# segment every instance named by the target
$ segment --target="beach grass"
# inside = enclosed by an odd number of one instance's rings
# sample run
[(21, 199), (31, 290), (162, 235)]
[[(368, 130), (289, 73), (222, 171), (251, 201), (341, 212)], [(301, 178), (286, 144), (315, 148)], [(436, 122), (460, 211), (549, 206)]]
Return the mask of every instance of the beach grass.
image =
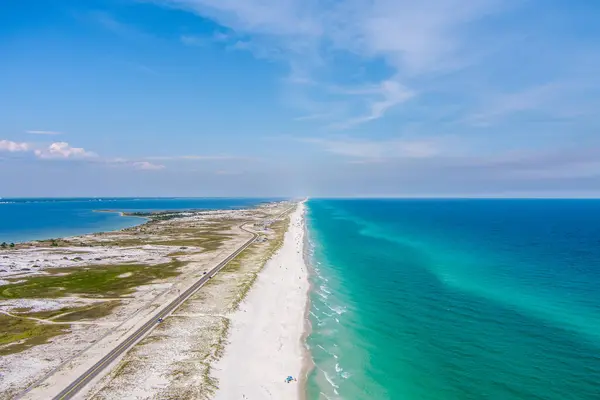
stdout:
[(186, 237), (162, 241), (155, 241), (151, 244), (184, 247), (201, 247), (205, 251), (214, 251), (220, 248), (225, 240), (232, 238), (232, 235), (220, 234), (206, 234), (196, 237)]
[(119, 301), (108, 301), (94, 304), (84, 307), (76, 308), (68, 310), (68, 311), (53, 317), (52, 320), (59, 322), (68, 322), (84, 320), (92, 320), (101, 318), (110, 314), (115, 308), (122, 303)]
[[(246, 297), (251, 288), (255, 282), (260, 272), (266, 263), (283, 244), (285, 233), (289, 224), (289, 215), (273, 223), (270, 228), (275, 232), (275, 236), (265, 243), (261, 244), (256, 243), (249, 247), (232, 260), (223, 268), (223, 272), (239, 272), (246, 263), (251, 262), (255, 263), (259, 266), (251, 272), (238, 286), (238, 293), (230, 307), (231, 311), (237, 309), (242, 300)], [(258, 250), (256, 246), (266, 246), (266, 249)], [(259, 258), (255, 258), (258, 254)]]
[(137, 286), (148, 284), (156, 280), (169, 278), (179, 275), (178, 269), (182, 266), (183, 262), (175, 260), (171, 262), (154, 266), (142, 265), (125, 265), (103, 266), (84, 268), (72, 268), (50, 269), (46, 270), (52, 275), (44, 276), (34, 276), (20, 279), (12, 283), (0, 287), (0, 299), (31, 298), (53, 298), (74, 295), (84, 295), (92, 297), (117, 297), (131, 294)]
[(206, 251), (213, 251), (219, 249), (225, 241), (235, 236), (235, 235), (229, 232), (233, 224), (219, 224), (218, 226), (195, 228), (163, 228), (160, 235), (151, 235), (142, 238), (130, 237), (117, 239), (108, 241), (96, 242), (96, 245), (128, 247), (130, 246), (153, 245), (187, 247), (199, 247)]
[(20, 352), (28, 349), (34, 346), (46, 343), (54, 337), (68, 332), (70, 326), (63, 324), (47, 324), (25, 318), (16, 317), (0, 314), (0, 325), (2, 328), (0, 331), (0, 356), (3, 356)]
[(31, 317), (41, 319), (51, 319), (56, 316), (63, 314), (70, 311), (74, 310), (74, 308), (68, 307), (63, 307), (65, 308), (50, 310), (33, 312), (29, 312), (32, 308), (22, 309), (11, 309), (11, 314), (19, 316), (27, 317)]

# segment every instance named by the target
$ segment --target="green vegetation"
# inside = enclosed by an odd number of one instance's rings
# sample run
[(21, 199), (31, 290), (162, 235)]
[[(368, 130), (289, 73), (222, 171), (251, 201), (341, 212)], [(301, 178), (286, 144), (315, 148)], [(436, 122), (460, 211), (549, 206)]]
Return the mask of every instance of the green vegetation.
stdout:
[(140, 217), (149, 218), (154, 221), (160, 220), (165, 221), (163, 220), (168, 220), (180, 218), (187, 216), (191, 213), (193, 213), (196, 211), (189, 210), (187, 211), (170, 211), (148, 212), (126, 212), (122, 214), (125, 216), (133, 216)]
[[(151, 225), (144, 225), (137, 227), (129, 228), (137, 235), (127, 238), (123, 238), (113, 241), (104, 241), (99, 245), (106, 246), (127, 246), (150, 245), (161, 245), (183, 247), (199, 247), (206, 251), (213, 251), (219, 249), (226, 240), (230, 239), (233, 235), (227, 232), (238, 221), (226, 221), (228, 222), (219, 221), (214, 224), (203, 222), (201, 226), (196, 227), (192, 226), (160, 226), (160, 235), (152, 236), (153, 231)], [(148, 234), (151, 236), (144, 236)]]
[(27, 298), (43, 298), (62, 297), (70, 295), (84, 295), (96, 297), (117, 297), (132, 293), (137, 286), (148, 284), (155, 280), (177, 276), (183, 263), (175, 260), (173, 262), (154, 266), (140, 265), (122, 265), (85, 268), (69, 268), (46, 270), (56, 275), (28, 277), (22, 282), (0, 286), (0, 299)]
[(232, 237), (231, 235), (221, 234), (205, 234), (198, 237), (186, 238), (156, 242), (153, 244), (173, 246), (188, 247), (200, 247), (207, 251), (214, 251), (218, 249), (222, 246), (224, 241)]
[(127, 368), (131, 366), (131, 360), (122, 360), (112, 372), (112, 377), (111, 382), (116, 377), (122, 374)]
[[(248, 279), (244, 280), (239, 286), (239, 292), (231, 306), (232, 311), (237, 309), (240, 303), (245, 297), (256, 280), (260, 271), (261, 271), (265, 264), (282, 245), (284, 239), (284, 235), (289, 224), (289, 216), (272, 223), (271, 228), (276, 234), (274, 238), (266, 242), (267, 249), (261, 254), (261, 258), (255, 261), (259, 265), (258, 269), (253, 270)], [(238, 272), (242, 267), (244, 263), (249, 262), (255, 254), (257, 244), (255, 243), (247, 248), (225, 266), (222, 271), (225, 272)], [(217, 277), (209, 281), (206, 285), (217, 284)]]
[(14, 317), (0, 314), (0, 326), (2, 326), (2, 330), (0, 330), (0, 356), (21, 352), (37, 345), (47, 343), (51, 338), (68, 332), (69, 325), (49, 324), (40, 323), (40, 322), (24, 318)]
[(28, 312), (30, 309), (21, 310), (17, 309), (12, 309), (10, 314), (17, 315), (21, 315), (24, 317), (31, 317), (41, 319), (51, 319), (54, 317), (74, 310), (74, 308), (65, 307), (60, 309), (44, 311), (32, 312)]
[[(68, 323), (60, 324), (54, 324), (51, 322), (69, 322), (99, 318), (108, 315), (114, 308), (121, 303), (118, 301), (107, 301), (87, 306), (29, 313), (25, 313), (28, 309), (14, 309), (11, 316), (0, 313), (0, 325), (2, 328), (0, 331), (0, 356), (16, 353), (26, 350), (34, 346), (46, 343), (53, 337), (63, 334), (68, 333), (70, 326)], [(37, 321), (31, 318), (43, 319), (48, 320), (48, 323)]]
[(121, 301), (107, 301), (105, 302), (93, 304), (89, 306), (73, 309), (69, 312), (64, 313), (52, 319), (55, 321), (60, 322), (68, 322), (84, 320), (97, 319), (109, 315), (115, 307), (119, 305)]

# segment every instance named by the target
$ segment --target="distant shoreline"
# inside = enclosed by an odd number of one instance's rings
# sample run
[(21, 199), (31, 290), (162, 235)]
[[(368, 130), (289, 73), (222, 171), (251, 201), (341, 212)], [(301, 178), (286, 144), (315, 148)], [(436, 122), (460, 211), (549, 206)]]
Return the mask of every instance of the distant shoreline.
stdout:
[[(135, 215), (131, 213), (123, 211), (113, 210), (108, 209), (110, 210), (93, 210), (93, 212), (100, 213), (108, 213), (117, 214), (121, 217), (130, 217), (141, 218), (147, 221), (150, 221), (150, 218), (146, 216), (139, 215)], [(137, 225), (133, 225), (132, 227), (135, 226), (139, 226)], [(126, 229), (128, 228), (124, 228), (122, 229)]]
[[(0, 242), (25, 243), (32, 241), (41, 241), (56, 238), (64, 238), (131, 228), (146, 222), (128, 217), (147, 218), (160, 213), (176, 213), (242, 209), (255, 207), (270, 202), (268, 198), (258, 199), (186, 199), (126, 198), (119, 199), (105, 198), (101, 201), (96, 198), (34, 198), (5, 198), (0, 205)], [(107, 213), (116, 214), (110, 217)]]

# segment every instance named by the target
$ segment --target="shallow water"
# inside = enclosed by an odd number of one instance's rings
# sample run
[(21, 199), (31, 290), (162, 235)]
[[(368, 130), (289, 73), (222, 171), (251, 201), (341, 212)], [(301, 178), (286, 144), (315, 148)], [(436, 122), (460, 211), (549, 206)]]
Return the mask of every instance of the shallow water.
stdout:
[(499, 399), (600, 399), (600, 201), (590, 200), (310, 200), (307, 218), (310, 239), (310, 261), (313, 268), (310, 318), (313, 330), (307, 341), (316, 366), (310, 377), (308, 388), (309, 399)]
[(0, 242), (18, 242), (78, 235), (102, 231), (115, 230), (133, 226), (144, 222), (144, 220), (136, 217), (123, 217), (116, 213), (105, 213), (93, 212), (97, 210), (140, 211), (203, 209), (227, 209), (253, 206), (270, 199), (216, 198), (63, 198), (59, 199), (47, 198), (37, 198), (33, 199), (0, 199)]

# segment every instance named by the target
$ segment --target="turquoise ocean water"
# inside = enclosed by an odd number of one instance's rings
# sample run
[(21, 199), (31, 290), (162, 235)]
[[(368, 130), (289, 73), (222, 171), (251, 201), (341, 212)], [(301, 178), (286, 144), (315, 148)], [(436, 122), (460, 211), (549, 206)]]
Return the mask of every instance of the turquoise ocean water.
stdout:
[(253, 206), (272, 199), (214, 198), (59, 198), (26, 198), (21, 199), (0, 199), (0, 242), (19, 242), (31, 240), (55, 238), (104, 231), (121, 229), (143, 223), (145, 220), (135, 217), (123, 217), (116, 213), (99, 213), (94, 210), (143, 211), (204, 209), (227, 209)]
[(435, 400), (471, 399), (600, 400), (600, 200), (309, 200), (308, 205), (308, 258), (313, 268), (310, 317), (312, 328), (308, 343), (315, 365), (308, 382), (308, 399), (370, 399)]

